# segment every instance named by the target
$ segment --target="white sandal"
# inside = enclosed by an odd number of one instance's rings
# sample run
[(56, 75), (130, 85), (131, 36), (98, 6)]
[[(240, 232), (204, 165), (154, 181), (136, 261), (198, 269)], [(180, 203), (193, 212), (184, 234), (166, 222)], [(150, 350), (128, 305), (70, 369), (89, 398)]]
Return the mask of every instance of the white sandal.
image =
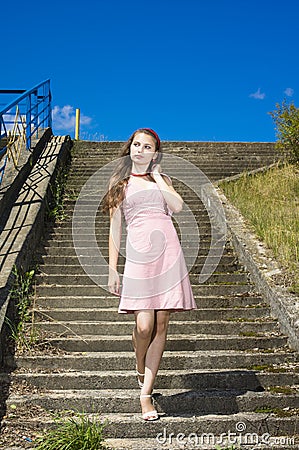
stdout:
[[(148, 421), (155, 421), (159, 419), (159, 417), (158, 413), (154, 408), (154, 410), (147, 412), (143, 414), (142, 415), (143, 420)], [(140, 395), (140, 398), (152, 398), (152, 395), (150, 394), (143, 394), (145, 395)]]
[(140, 381), (139, 377), (143, 377), (146, 375), (144, 374), (143, 374), (139, 372), (138, 371), (136, 366), (136, 371), (138, 384), (141, 389), (143, 388), (144, 384), (144, 383)]

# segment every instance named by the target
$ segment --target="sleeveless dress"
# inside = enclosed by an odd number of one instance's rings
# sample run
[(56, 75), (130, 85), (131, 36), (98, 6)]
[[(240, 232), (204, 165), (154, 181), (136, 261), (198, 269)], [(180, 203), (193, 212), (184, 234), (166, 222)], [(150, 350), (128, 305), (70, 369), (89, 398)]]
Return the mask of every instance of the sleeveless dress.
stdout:
[(191, 310), (197, 308), (193, 295), (186, 266), (184, 257), (178, 237), (171, 218), (172, 213), (169, 209), (159, 188), (155, 182), (136, 180), (132, 181), (132, 176), (128, 182), (122, 207), (127, 229), (126, 248), (126, 259), (122, 283), (122, 288), (118, 313), (132, 313), (136, 310), (153, 309), (157, 310), (164, 309), (175, 311)]

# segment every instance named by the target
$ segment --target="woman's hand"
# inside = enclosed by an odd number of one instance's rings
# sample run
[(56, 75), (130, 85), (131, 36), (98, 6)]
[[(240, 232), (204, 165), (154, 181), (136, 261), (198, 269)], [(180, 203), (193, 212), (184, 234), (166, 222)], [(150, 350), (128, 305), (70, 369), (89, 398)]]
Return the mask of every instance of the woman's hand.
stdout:
[(118, 272), (116, 270), (109, 268), (109, 269), (108, 288), (110, 293), (111, 293), (114, 295), (120, 296), (120, 280)]
[(151, 174), (156, 183), (160, 190), (169, 208), (172, 212), (177, 213), (181, 211), (183, 207), (184, 202), (182, 198), (175, 190), (172, 185), (171, 181), (168, 177), (161, 174), (161, 164), (153, 164)]
[(155, 174), (160, 174), (162, 170), (161, 166), (162, 165), (153, 163), (152, 167), (152, 171), (151, 172), (152, 176), (157, 175)]

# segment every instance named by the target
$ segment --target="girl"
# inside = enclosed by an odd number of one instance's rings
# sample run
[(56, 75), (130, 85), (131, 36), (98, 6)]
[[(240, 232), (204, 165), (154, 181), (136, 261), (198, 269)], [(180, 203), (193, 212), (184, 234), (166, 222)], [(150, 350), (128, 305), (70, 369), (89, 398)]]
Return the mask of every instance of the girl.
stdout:
[[(170, 216), (182, 210), (183, 200), (173, 187), (169, 177), (161, 173), (160, 163), (162, 156), (159, 137), (154, 130), (146, 128), (136, 130), (123, 147), (120, 161), (111, 178), (108, 192), (104, 200), (104, 208), (110, 212), (109, 259), (109, 278), (108, 283), (109, 291), (115, 295), (120, 296), (119, 313), (135, 313), (135, 324), (132, 339), (136, 357), (137, 380), (141, 390), (140, 400), (143, 419), (147, 421), (157, 420), (159, 416), (152, 403), (151, 395), (165, 345), (170, 312), (195, 309), (196, 305), (193, 296), (186, 266), (179, 240)], [(126, 260), (122, 283), (122, 290), (120, 290), (120, 280), (117, 269), (121, 235), (122, 211), (127, 225)]]

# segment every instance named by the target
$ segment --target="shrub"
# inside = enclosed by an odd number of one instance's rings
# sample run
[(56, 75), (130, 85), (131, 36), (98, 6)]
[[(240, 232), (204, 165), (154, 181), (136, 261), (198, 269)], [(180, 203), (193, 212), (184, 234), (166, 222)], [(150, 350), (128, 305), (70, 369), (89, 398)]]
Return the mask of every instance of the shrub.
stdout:
[(287, 104), (288, 103), (284, 100), (281, 105), (276, 103), (276, 110), (269, 113), (272, 117), (275, 123), (276, 127), (277, 143), (277, 147), (282, 149), (286, 151), (289, 155), (292, 162), (299, 162), (299, 108), (296, 108), (293, 103)]

